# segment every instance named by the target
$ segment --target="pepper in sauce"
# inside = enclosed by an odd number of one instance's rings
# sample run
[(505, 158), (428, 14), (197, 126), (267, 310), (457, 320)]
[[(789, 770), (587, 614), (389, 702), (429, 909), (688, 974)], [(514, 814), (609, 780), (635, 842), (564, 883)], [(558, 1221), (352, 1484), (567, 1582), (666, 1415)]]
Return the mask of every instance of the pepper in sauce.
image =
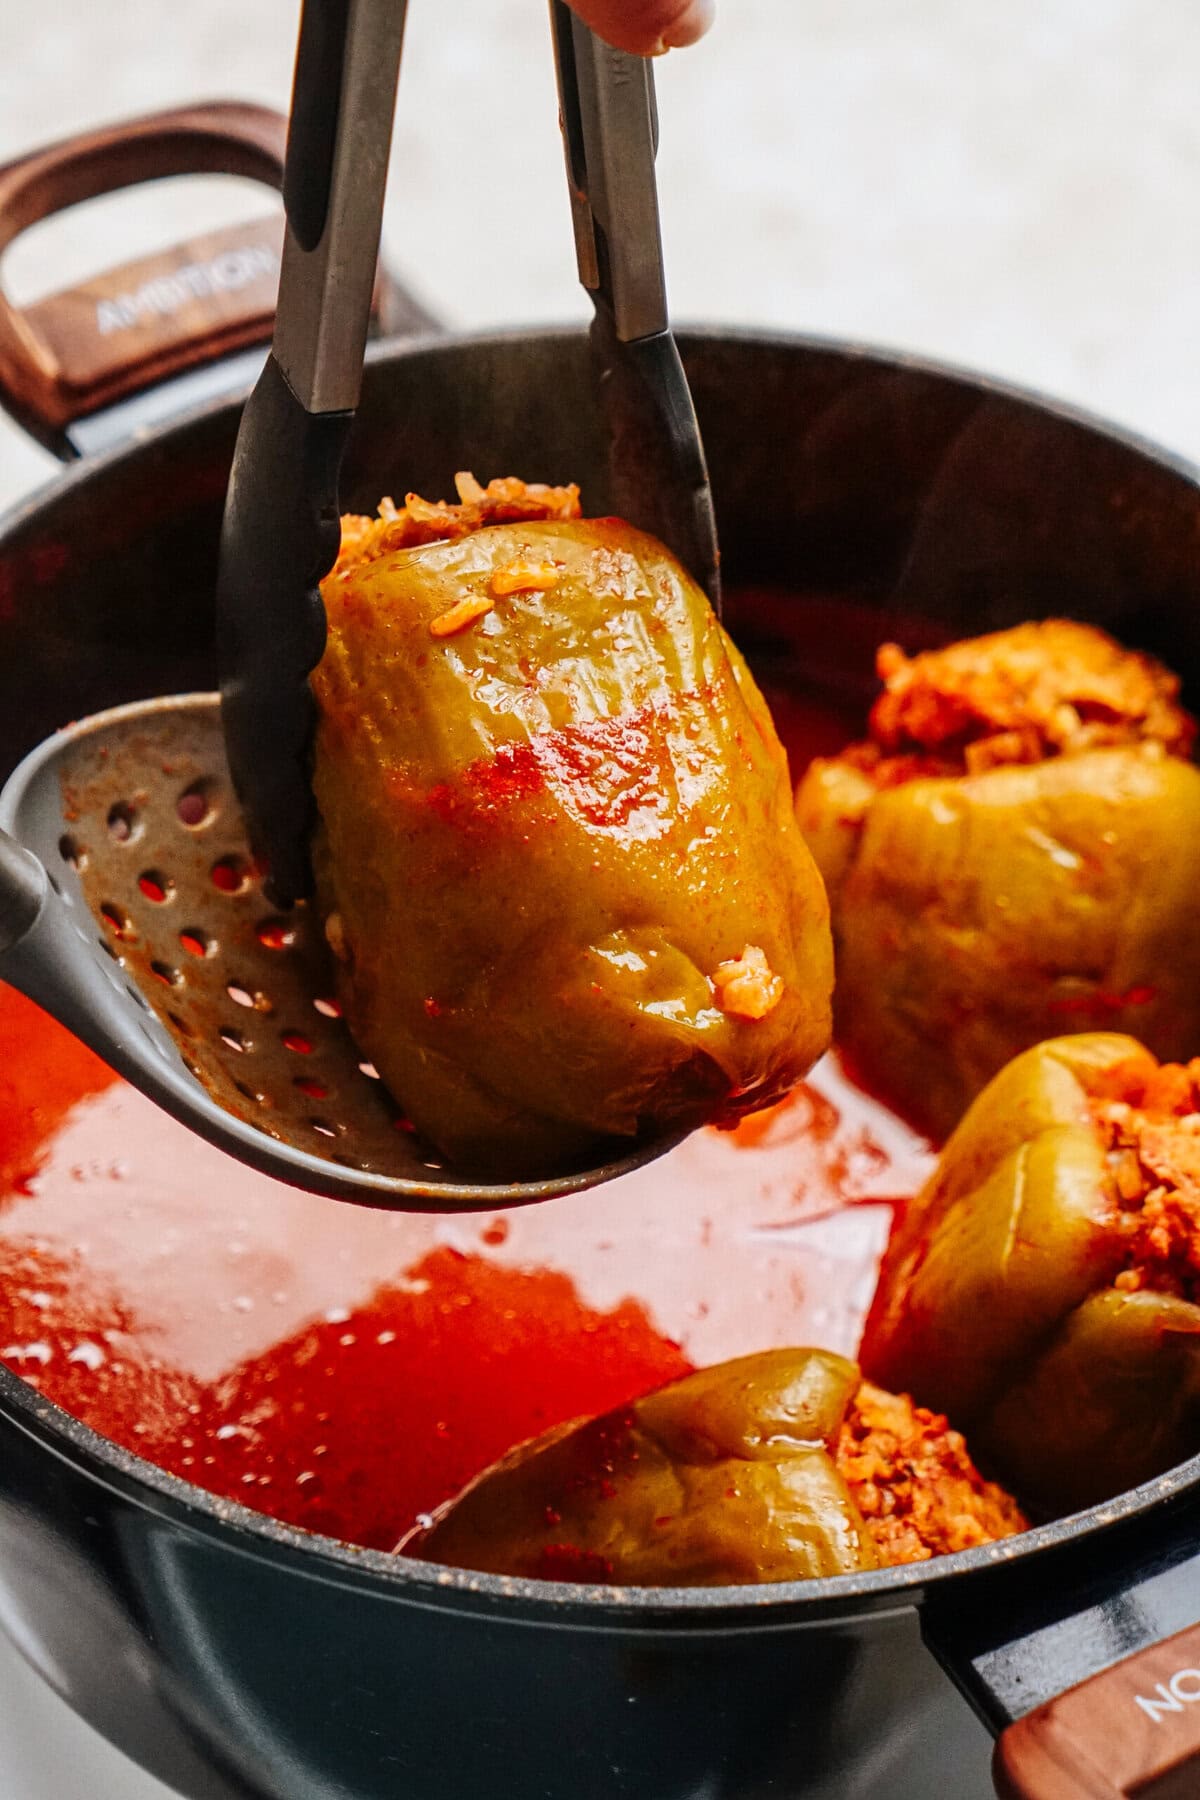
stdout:
[(872, 711), (868, 740), (811, 764), (797, 791), (797, 816), (831, 893), (837, 949), (837, 1036), (866, 1078), (924, 1128), (944, 1137), (982, 1086), (1017, 1052), (1065, 1030), (1127, 1029), (1163, 1057), (1189, 1056), (1200, 1042), (1200, 936), (1193, 925), (1200, 884), (1200, 773), (1189, 761), (1196, 725), (1177, 703), (1179, 681), (1152, 658), (1124, 650), (1093, 627), (1051, 619), (908, 658), (892, 644), (878, 653), (883, 690)]
[(934, 1175), (910, 1206), (889, 1247), (860, 1353), (869, 1375), (952, 1413), (983, 1458), (1031, 1505), (1060, 1514), (1146, 1481), (1200, 1448), (1200, 1062), (1163, 1066), (1130, 1037), (1097, 1033), (1052, 1040), (1018, 1056), (981, 1094), (950, 1139)]
[(0, 1176), (0, 1361), (87, 1425), (185, 1479), (293, 1525), (383, 1550), (509, 1448), (563, 1421), (603, 1413), (699, 1366), (806, 1335), (848, 1351), (857, 1341), (886, 1234), (890, 1197), (916, 1188), (931, 1163), (926, 1147), (824, 1063), (810, 1084), (729, 1132), (702, 1130), (652, 1166), (609, 1186), (602, 1211), (586, 1193), (515, 1213), (462, 1215), (453, 1221), (348, 1207), (285, 1188), (192, 1138), (186, 1129), (116, 1077), (27, 999), (0, 985), (0, 1041), (14, 1047), (0, 1074), (1, 1110), (23, 1124), (12, 1177)]
[(700, 1371), (594, 1420), (565, 1425), (509, 1453), (442, 1510), (432, 1526), (406, 1536), (399, 1548), (429, 1559), (487, 1572), (635, 1585), (718, 1585), (813, 1578), (915, 1560), (1018, 1532), (1025, 1521), (1012, 1499), (977, 1474), (957, 1433), (904, 1399), (862, 1385), (855, 1364), (821, 1349), (781, 1349), (750, 1355)]

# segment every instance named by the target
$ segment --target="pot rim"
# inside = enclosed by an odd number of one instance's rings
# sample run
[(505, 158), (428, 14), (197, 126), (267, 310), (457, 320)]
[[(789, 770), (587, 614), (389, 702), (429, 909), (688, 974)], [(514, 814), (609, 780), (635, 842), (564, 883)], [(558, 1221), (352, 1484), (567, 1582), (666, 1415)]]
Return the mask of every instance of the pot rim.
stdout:
[[(614, 1587), (485, 1575), (360, 1547), (293, 1527), (183, 1480), (84, 1425), (0, 1363), (0, 1413), (47, 1452), (129, 1502), (247, 1557), (288, 1566), (299, 1577), (362, 1589), (377, 1599), (430, 1608), (499, 1615), (507, 1623), (555, 1623), (575, 1629), (626, 1631), (767, 1630), (821, 1622), (862, 1611), (899, 1611), (915, 1606), (937, 1587), (1082, 1544), (1200, 1487), (1200, 1455), (1109, 1501), (1009, 1538), (921, 1563), (813, 1580), (712, 1588)], [(1133, 451), (1200, 488), (1200, 468), (1188, 458), (1081, 408), (972, 369), (895, 349), (807, 333), (688, 322), (677, 333), (684, 349), (695, 342), (806, 351), (937, 378), (1056, 417)], [(110, 470), (190, 427), (240, 405), (244, 395), (234, 391), (200, 402), (90, 458), (68, 465), (0, 515), (0, 546), (101, 469)], [(578, 340), (586, 328), (550, 325), (479, 333), (435, 333), (370, 345), (367, 365), (521, 342)]]
[(363, 1547), (289, 1525), (179, 1478), (83, 1424), (0, 1363), (0, 1414), (53, 1456), (133, 1505), (255, 1561), (287, 1565), (294, 1574), (331, 1585), (366, 1589), (375, 1598), (430, 1609), (501, 1615), (510, 1623), (546, 1623), (603, 1631), (630, 1631), (763, 1630), (829, 1622), (830, 1618), (912, 1608), (950, 1581), (979, 1576), (1079, 1545), (1142, 1517), (1200, 1486), (1200, 1455), (1111, 1500), (1006, 1539), (918, 1563), (824, 1578), (722, 1587), (642, 1587), (573, 1583), (484, 1574)]
[[(1109, 440), (1184, 478), (1191, 486), (1200, 488), (1200, 464), (1181, 451), (1171, 450), (1133, 427), (1117, 424), (1081, 405), (953, 361), (945, 361), (903, 348), (811, 332), (685, 319), (674, 330), (683, 351), (701, 342), (779, 350), (798, 349), (896, 371), (925, 375), (1032, 408)], [(65, 462), (42, 482), (0, 512), (0, 544), (16, 529), (32, 522), (43, 506), (53, 503), (86, 478), (160, 444), (183, 429), (241, 407), (252, 384), (248, 381), (184, 406), (160, 420), (136, 426), (128, 436), (90, 455)], [(366, 368), (407, 358), (510, 345), (534, 339), (544, 343), (578, 342), (587, 338), (587, 325), (557, 322), (482, 331), (432, 331), (369, 342), (364, 360)]]

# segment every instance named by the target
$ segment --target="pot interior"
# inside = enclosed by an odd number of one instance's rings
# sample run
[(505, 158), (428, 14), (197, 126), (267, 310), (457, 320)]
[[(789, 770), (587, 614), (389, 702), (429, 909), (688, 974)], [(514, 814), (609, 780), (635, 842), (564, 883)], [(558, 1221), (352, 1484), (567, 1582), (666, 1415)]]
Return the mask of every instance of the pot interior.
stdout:
[[(733, 633), (753, 658), (771, 657), (801, 682), (822, 669), (805, 606), (759, 608), (751, 590), (766, 584), (798, 598), (832, 599), (863, 640), (864, 692), (873, 644), (889, 632), (972, 633), (1055, 612), (1086, 618), (1170, 660), (1190, 684), (1200, 673), (1196, 485), (1189, 471), (1164, 456), (1025, 397), (922, 365), (804, 341), (727, 333), (680, 337), (712, 467)], [(213, 685), (211, 600), (221, 507), (237, 412), (226, 405), (81, 469), (14, 514), (0, 551), (0, 770), (63, 721), (128, 699)], [(548, 332), (373, 352), (345, 473), (344, 506), (371, 511), (383, 490), (449, 493), (455, 469), (578, 480), (588, 512), (607, 504), (583, 337)]]
[[(637, 1392), (700, 1362), (777, 1342), (816, 1341), (850, 1352), (895, 1198), (913, 1190), (929, 1160), (922, 1141), (827, 1071), (762, 1142), (710, 1151), (690, 1146), (613, 1188), (522, 1214), (439, 1222), (356, 1214), (272, 1187), (176, 1135), (141, 1168), (158, 1117), (78, 1063), (49, 1169), (11, 1132), (0, 1249), (23, 1293), (60, 1295), (48, 1275), (20, 1265), (38, 1239), (40, 1192), (50, 1180), (80, 1191), (63, 1216), (62, 1299), (83, 1270), (107, 1272), (74, 1344), (48, 1344), (32, 1319), (11, 1362), (37, 1386), (48, 1380), (42, 1349), (67, 1356), (69, 1381), (46, 1389), (74, 1411), (70, 1389), (139, 1354), (128, 1314), (158, 1283), (156, 1256), (174, 1257), (196, 1286), (179, 1289), (177, 1327), (193, 1349), (186, 1369), (166, 1352), (143, 1375), (153, 1402), (123, 1441), (154, 1456), (156, 1429), (176, 1438), (181, 1407), (198, 1419), (194, 1452), (175, 1456), (175, 1472), (272, 1510), (264, 1486), (285, 1481), (305, 1504), (281, 1515), (337, 1535), (318, 1429), (286, 1465), (256, 1461), (254, 1437), (272, 1401), (260, 1346), (290, 1331), (296, 1356), (328, 1359), (327, 1411), (309, 1394), (317, 1423), (343, 1411), (348, 1385), (363, 1401), (342, 1426), (363, 1438), (399, 1430), (449, 1442), (443, 1472), (455, 1470), (455, 1418), (403, 1414), (354, 1370), (368, 1343), (396, 1345), (396, 1291), (413, 1298), (405, 1318), (431, 1357), (459, 1358), (446, 1393), (468, 1391), (493, 1366), (496, 1453), (564, 1414), (567, 1390), (541, 1390), (547, 1413), (504, 1414), (500, 1400), (545, 1360), (520, 1319), (561, 1320), (572, 1410), (600, 1410), (623, 1396), (604, 1382), (618, 1367)], [(910, 647), (1054, 613), (1093, 620), (1130, 645), (1155, 651), (1200, 689), (1196, 485), (1186, 469), (1031, 400), (921, 366), (805, 342), (710, 334), (682, 342), (710, 458), (724, 554), (729, 626), (776, 706), (782, 727), (814, 705), (853, 722), (866, 709), (876, 644), (893, 637)], [(70, 475), (14, 518), (0, 547), (0, 769), (66, 720), (130, 699), (214, 685), (211, 600), (220, 511), (237, 416), (223, 407)], [(587, 512), (606, 507), (582, 337), (552, 333), (377, 352), (370, 366), (343, 493), (346, 507), (370, 512), (383, 492), (446, 495), (456, 469), (580, 483)], [(167, 1236), (128, 1255), (129, 1225), (148, 1185), (168, 1198)], [(410, 1521), (402, 1495), (382, 1491), (357, 1540), (385, 1549)], [(650, 1310), (639, 1302), (638, 1256), (674, 1271)], [(666, 1210), (682, 1223), (658, 1248), (623, 1234)], [(382, 1275), (392, 1280), (390, 1312), (360, 1299)], [(216, 1405), (227, 1422), (204, 1442), (204, 1415)], [(589, 1267), (589, 1290), (571, 1292), (578, 1258)], [(741, 1323), (722, 1300), (741, 1283)], [(18, 1049), (22, 1018), (0, 1019)], [(43, 1075), (34, 1056), (24, 1106)], [(804, 1331), (788, 1332), (797, 1301)]]

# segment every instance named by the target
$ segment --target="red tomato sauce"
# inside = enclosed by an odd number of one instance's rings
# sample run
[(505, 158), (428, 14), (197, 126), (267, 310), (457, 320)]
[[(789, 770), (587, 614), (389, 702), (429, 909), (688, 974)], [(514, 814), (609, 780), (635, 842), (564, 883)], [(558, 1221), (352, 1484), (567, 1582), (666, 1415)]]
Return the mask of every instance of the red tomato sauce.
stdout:
[[(602, 1189), (515, 1212), (438, 1218), (385, 1214), (304, 1195), (242, 1167), (162, 1114), (19, 995), (0, 987), (0, 1358), (22, 1378), (100, 1432), (201, 1486), (295, 1525), (384, 1548), (506, 1449), (558, 1422), (610, 1409), (696, 1366), (775, 1345), (814, 1343), (854, 1354), (896, 1201), (914, 1191), (930, 1164), (929, 1146), (850, 1082), (830, 1057), (786, 1101), (727, 1132), (701, 1131), (660, 1161)], [(802, 760), (845, 739), (845, 717), (790, 706), (780, 723)]]

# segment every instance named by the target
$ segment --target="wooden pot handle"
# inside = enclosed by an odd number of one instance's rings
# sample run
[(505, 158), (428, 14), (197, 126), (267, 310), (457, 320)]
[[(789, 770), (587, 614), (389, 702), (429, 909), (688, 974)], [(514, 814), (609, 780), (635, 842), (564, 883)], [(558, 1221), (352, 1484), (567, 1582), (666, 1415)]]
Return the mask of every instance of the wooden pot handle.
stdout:
[[(271, 337), (284, 225), (281, 210), (263, 218), (199, 236), (18, 309), (0, 289), (0, 402), (31, 435), (61, 456), (75, 454), (66, 434), (71, 423), (155, 383)], [(212, 102), (167, 111), (75, 136), (17, 159), (0, 169), (0, 254), (30, 225), (79, 202), (147, 181), (181, 174), (220, 173), (251, 177), (278, 191), (282, 182), (288, 120), (273, 109), (247, 104)], [(383, 275), (376, 292), (376, 322), (388, 333), (436, 329), (432, 316)]]
[(1004, 1800), (1192, 1800), (1200, 1793), (1200, 1625), (1140, 1651), (1044, 1704), (1007, 1727), (996, 1744), (994, 1768), (996, 1788)]
[[(273, 315), (283, 226), (280, 215), (197, 237), (19, 309), (0, 291), (0, 401), (30, 433), (60, 453), (69, 423), (168, 376), (269, 337)], [(169, 111), (79, 135), (26, 155), (0, 169), (0, 255), (28, 226), (74, 204), (149, 180), (188, 173), (223, 173), (253, 177), (277, 190), (281, 184), (287, 125), (285, 117), (265, 107), (213, 102)]]

